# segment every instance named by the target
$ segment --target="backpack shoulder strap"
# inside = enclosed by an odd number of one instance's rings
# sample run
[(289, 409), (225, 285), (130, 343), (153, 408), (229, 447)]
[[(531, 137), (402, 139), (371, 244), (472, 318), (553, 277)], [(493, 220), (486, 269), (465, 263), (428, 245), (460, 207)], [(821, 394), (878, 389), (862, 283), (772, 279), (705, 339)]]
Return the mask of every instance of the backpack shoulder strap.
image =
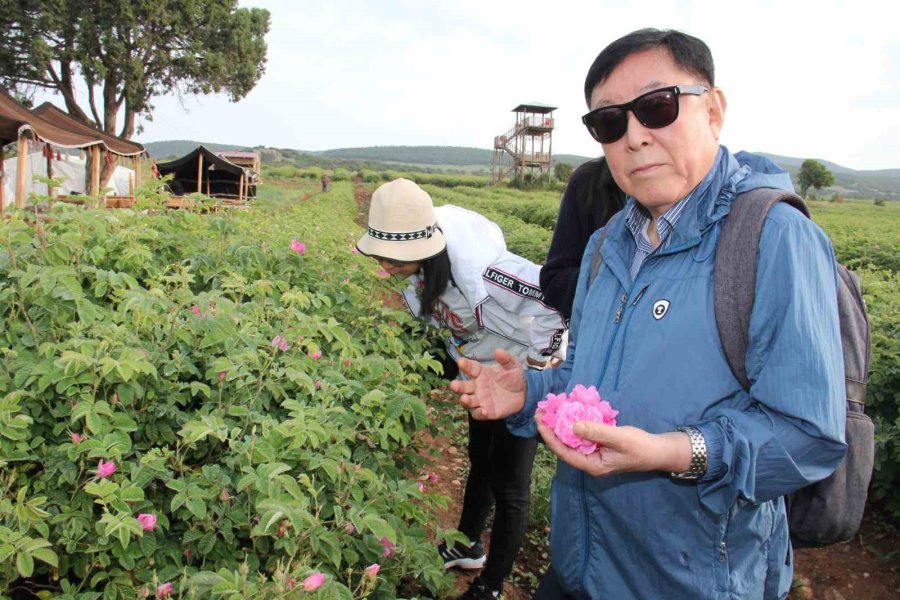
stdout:
[(725, 219), (717, 246), (714, 273), (714, 308), (719, 336), (730, 367), (735, 376), (745, 389), (749, 389), (750, 383), (746, 373), (745, 360), (749, 339), (749, 323), (755, 295), (757, 251), (763, 226), (770, 208), (779, 202), (786, 202), (808, 217), (810, 213), (803, 200), (795, 194), (771, 188), (759, 188), (738, 195)]
[(592, 259), (591, 268), (588, 281), (588, 287), (589, 289), (597, 275), (602, 264), (602, 255), (601, 250), (607, 234), (608, 228), (604, 227), (601, 231), (594, 249), (595, 251), (594, 255)]

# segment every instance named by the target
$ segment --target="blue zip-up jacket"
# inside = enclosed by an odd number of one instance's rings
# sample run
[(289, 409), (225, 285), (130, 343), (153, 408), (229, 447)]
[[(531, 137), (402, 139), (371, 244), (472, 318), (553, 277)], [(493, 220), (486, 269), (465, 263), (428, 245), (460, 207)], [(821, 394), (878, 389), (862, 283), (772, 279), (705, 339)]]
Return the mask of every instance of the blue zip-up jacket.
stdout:
[(618, 424), (636, 426), (652, 433), (670, 432), (680, 425), (698, 426), (708, 445), (708, 471), (699, 482), (678, 482), (661, 472), (628, 473), (594, 478), (559, 461), (552, 489), (551, 539), (552, 565), (562, 588), (577, 598), (605, 599), (700, 598), (730, 599), (779, 598), (787, 595), (792, 576), (792, 557), (782, 496), (830, 474), (844, 455), (844, 388), (833, 251), (821, 228), (790, 206), (779, 204), (770, 211), (759, 244), (755, 298), (746, 363), (751, 389), (747, 394), (731, 372), (720, 343), (713, 307), (713, 275), (716, 246), (723, 221), (737, 193), (760, 187), (786, 187), (783, 173), (755, 173), (722, 147), (710, 172), (691, 194), (666, 248), (649, 256), (632, 282), (629, 269), (636, 246), (620, 212), (607, 226), (602, 266), (591, 286), (587, 281), (599, 233), (592, 237), (584, 254), (573, 310), (567, 359), (560, 368), (527, 374), (526, 408), (506, 421), (516, 435), (535, 435), (535, 404), (549, 393), (569, 392), (576, 384), (594, 385), (618, 412)]

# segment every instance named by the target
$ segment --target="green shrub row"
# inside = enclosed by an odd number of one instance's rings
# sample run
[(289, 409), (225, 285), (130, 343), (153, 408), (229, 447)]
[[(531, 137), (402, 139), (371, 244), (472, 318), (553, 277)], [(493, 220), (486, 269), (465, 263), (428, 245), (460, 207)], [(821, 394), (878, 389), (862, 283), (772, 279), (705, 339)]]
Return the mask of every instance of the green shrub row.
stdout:
[(425, 331), (407, 313), (384, 308), (378, 297), (394, 285), (375, 277), (375, 263), (353, 253), (356, 208), (350, 183), (335, 183), (333, 191), (299, 203), (303, 190), (262, 188), (252, 211), (205, 215), (188, 212), (87, 211), (59, 204), (39, 221), (21, 211), (0, 224), (0, 358), (0, 597), (40, 590), (43, 597), (129, 599), (167, 593), (185, 597), (296, 598), (306, 578), (322, 572), (325, 584), (311, 596), (326, 598), (443, 596), (451, 583), (429, 537), (445, 500), (428, 492), (427, 467), (417, 440), (419, 432), (434, 428), (434, 418), (422, 399), (438, 382)]

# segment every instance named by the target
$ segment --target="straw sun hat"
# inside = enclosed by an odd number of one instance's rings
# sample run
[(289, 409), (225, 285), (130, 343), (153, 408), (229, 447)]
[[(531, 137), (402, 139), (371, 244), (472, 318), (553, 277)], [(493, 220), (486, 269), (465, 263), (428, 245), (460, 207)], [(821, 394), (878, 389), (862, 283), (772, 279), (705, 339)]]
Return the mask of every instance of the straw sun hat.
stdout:
[(406, 262), (418, 262), (432, 257), (443, 251), (446, 246), (445, 238), (436, 225), (436, 218), (431, 197), (415, 183), (406, 179), (400, 178), (379, 186), (372, 195), (369, 213), (367, 233), (358, 241), (357, 247), (363, 254)]

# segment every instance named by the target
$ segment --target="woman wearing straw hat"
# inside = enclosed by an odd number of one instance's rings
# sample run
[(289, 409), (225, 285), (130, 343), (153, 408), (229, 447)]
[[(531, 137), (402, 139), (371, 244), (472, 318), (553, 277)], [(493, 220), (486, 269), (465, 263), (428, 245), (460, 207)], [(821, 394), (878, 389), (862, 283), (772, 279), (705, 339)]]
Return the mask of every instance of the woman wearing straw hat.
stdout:
[[(398, 179), (380, 186), (372, 195), (367, 232), (356, 244), (361, 252), (377, 260), (387, 273), (410, 280), (402, 295), (414, 317), (448, 329), (453, 334), (445, 340), (448, 351), (454, 359), (464, 357), (484, 363), (494, 363), (494, 350), (503, 349), (534, 368), (541, 368), (564, 350), (565, 324), (560, 314), (546, 305), (538, 283), (540, 266), (507, 251), (501, 228), (477, 213), (450, 205), (434, 208), (431, 197), (411, 180)], [(499, 598), (504, 578), (510, 573), (527, 527), (531, 468), (536, 448), (535, 439), (512, 437), (502, 420), (481, 422), (469, 418), (469, 451), (470, 467), (458, 529), (472, 541), (467, 546), (439, 547), (447, 568), (484, 569), (461, 599)], [(488, 515), (496, 501), (496, 512), (490, 540), (490, 556), (486, 558), (480, 540)]]

